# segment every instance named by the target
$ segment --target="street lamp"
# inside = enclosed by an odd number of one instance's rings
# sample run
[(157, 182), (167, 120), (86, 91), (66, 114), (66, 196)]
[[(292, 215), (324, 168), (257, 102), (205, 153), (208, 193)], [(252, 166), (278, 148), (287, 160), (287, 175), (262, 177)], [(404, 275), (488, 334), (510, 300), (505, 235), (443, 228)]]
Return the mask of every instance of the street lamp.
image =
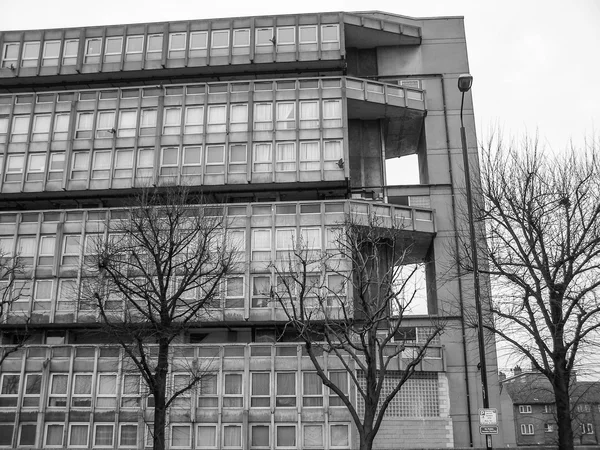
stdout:
[[(462, 149), (468, 214), (469, 230), (474, 282), (474, 298), (477, 316), (477, 329), (480, 364), (480, 372), (482, 388), (483, 406), (485, 409), (489, 408), (489, 403), (486, 360), (483, 327), (482, 323), (483, 321), (480, 290), (480, 282), (477, 250), (473, 208), (473, 203), (470, 170), (467, 148), (466, 134), (463, 122), (463, 110), (465, 93), (469, 91), (472, 85), (473, 77), (469, 74), (461, 74), (458, 79), (458, 89), (462, 93), (460, 115), (461, 126), (460, 130), (461, 134)], [(492, 442), (491, 435), (486, 434), (486, 449), (492, 449)]]

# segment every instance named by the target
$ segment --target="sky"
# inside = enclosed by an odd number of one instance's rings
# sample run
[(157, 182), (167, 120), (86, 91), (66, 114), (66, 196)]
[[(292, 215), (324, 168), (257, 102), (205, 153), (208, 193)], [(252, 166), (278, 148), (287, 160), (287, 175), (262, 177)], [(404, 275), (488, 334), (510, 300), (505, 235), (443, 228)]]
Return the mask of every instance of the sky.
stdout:
[(500, 129), (506, 138), (538, 133), (543, 144), (556, 151), (564, 150), (571, 142), (579, 148), (600, 135), (600, 60), (597, 56), (600, 48), (600, 0), (573, 0), (569, 2), (554, 0), (487, 0), (425, 0), (411, 1), (371, 0), (367, 2), (355, 0), (305, 0), (301, 2), (229, 0), (214, 1), (198, 0), (103, 0), (99, 3), (90, 3), (79, 0), (0, 0), (0, 30), (55, 28), (132, 23), (310, 12), (379, 10), (413, 17), (464, 16), (471, 73), (474, 77), (473, 96), (478, 139), (485, 139), (493, 129)]

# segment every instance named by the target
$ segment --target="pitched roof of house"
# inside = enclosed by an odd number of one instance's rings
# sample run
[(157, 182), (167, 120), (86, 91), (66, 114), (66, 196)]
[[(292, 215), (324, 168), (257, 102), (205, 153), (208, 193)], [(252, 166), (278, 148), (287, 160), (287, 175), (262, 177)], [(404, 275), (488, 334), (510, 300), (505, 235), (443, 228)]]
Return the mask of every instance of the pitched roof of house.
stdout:
[[(502, 383), (502, 388), (507, 390), (513, 404), (545, 404), (554, 403), (554, 396), (551, 384), (546, 377), (539, 373), (523, 373), (505, 380)], [(600, 403), (600, 382), (575, 381), (571, 387), (571, 395), (572, 403), (578, 403), (582, 401), (586, 403)]]

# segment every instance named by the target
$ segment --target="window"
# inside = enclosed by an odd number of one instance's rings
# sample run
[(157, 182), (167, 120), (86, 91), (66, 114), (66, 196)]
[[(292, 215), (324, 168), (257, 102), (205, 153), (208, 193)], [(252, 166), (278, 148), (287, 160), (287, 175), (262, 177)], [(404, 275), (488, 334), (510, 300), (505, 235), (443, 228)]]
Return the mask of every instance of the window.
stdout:
[(164, 113), (164, 129), (163, 134), (169, 135), (180, 134), (181, 126), (181, 108), (179, 107), (177, 108), (165, 108)]
[(300, 142), (300, 170), (305, 171), (320, 170), (321, 165), (320, 160), (320, 156), (319, 141), (314, 141), (312, 142)]
[(321, 378), (317, 374), (316, 372), (303, 372), (303, 407), (318, 407), (323, 406), (323, 386)]
[(26, 142), (29, 131), (30, 115), (14, 115), (11, 132), (11, 142)]
[(3, 48), (2, 59), (2, 63), (1, 68), (16, 68), (19, 54), (20, 43), (6, 43)]
[(48, 172), (48, 180), (58, 180), (62, 179), (64, 170), (65, 162), (65, 153), (51, 153), (50, 158)]
[(86, 151), (82, 152), (73, 152), (73, 161), (71, 170), (71, 174), (70, 178), (73, 180), (87, 179), (88, 175), (89, 161), (89, 152)]
[(272, 164), (271, 143), (258, 143), (254, 144), (253, 167), (253, 172), (272, 172)]
[(303, 448), (323, 448), (323, 425), (304, 425), (303, 430)]
[(271, 256), (271, 229), (256, 229), (252, 231), (252, 260), (257, 261), (262, 261), (269, 260)]
[(71, 423), (69, 429), (69, 439), (68, 443), (69, 447), (88, 447), (89, 424), (83, 424)]
[(138, 155), (136, 173), (136, 177), (141, 178), (146, 178), (153, 177), (154, 173), (154, 149), (138, 149)]
[(210, 145), (206, 147), (206, 174), (219, 174), (224, 173), (224, 153), (225, 147), (222, 145)]
[(241, 425), (223, 425), (223, 448), (238, 448), (242, 446), (241, 431)]
[(544, 413), (553, 413), (554, 411), (554, 405), (552, 404), (545, 404), (544, 407)]
[(18, 397), (20, 380), (20, 374), (3, 373), (1, 379), (0, 402), (0, 407), (12, 407), (17, 406)]
[(98, 408), (116, 408), (116, 383), (117, 379), (116, 375), (112, 374), (98, 374), (97, 381), (96, 406)]
[(74, 377), (73, 391), (71, 399), (71, 407), (91, 407), (92, 376), (91, 374), (75, 374)]
[(109, 138), (113, 137), (115, 132), (114, 128), (115, 124), (115, 111), (98, 111), (96, 130), (96, 138)]
[(292, 407), (296, 406), (296, 373), (285, 373), (277, 372), (276, 397), (276, 406), (281, 407)]
[(77, 297), (77, 285), (75, 280), (60, 280), (58, 297), (57, 298), (57, 311), (70, 311), (74, 310), (75, 306), (75, 301)]
[(50, 392), (48, 400), (48, 407), (67, 407), (67, 398), (68, 374), (52, 374), (50, 385)]
[(301, 101), (300, 104), (300, 129), (314, 129), (319, 128), (319, 105), (318, 101)]
[(45, 41), (44, 45), (42, 57), (42, 66), (57, 66), (59, 58), (60, 53), (60, 49), (61, 41)]
[(40, 49), (40, 42), (24, 42), (23, 52), (21, 60), (21, 67), (36, 67), (38, 64), (38, 60)]
[(119, 441), (119, 447), (132, 447), (136, 448), (138, 440), (138, 428), (137, 424), (120, 424)]
[(173, 59), (181, 59), (185, 57), (186, 43), (186, 33), (171, 33), (169, 36), (169, 47), (168, 58)]
[[(329, 376), (330, 380), (341, 390), (344, 395), (348, 396), (348, 375), (346, 371), (330, 371)], [(335, 394), (333, 390), (329, 390), (329, 407), (338, 406), (344, 406), (344, 405), (340, 397)]]
[(248, 104), (232, 104), (230, 111), (231, 111), (229, 125), (229, 131), (232, 132), (247, 131), (248, 127)]
[(21, 182), (23, 174), (24, 155), (8, 155), (6, 167), (5, 180), (7, 182)]
[(122, 386), (121, 407), (124, 408), (137, 408), (141, 406), (141, 399), (140, 388), (141, 388), (139, 375), (123, 375), (123, 382)]
[(582, 422), (581, 427), (582, 434), (594, 434), (593, 428), (593, 424), (591, 423), (583, 423)]
[(249, 54), (250, 38), (250, 29), (237, 29), (233, 31), (233, 54)]
[[(56, 237), (53, 235), (40, 236), (40, 242), (38, 254), (38, 265), (44, 266), (53, 265), (54, 260)], [(52, 281), (43, 280), (39, 280), (35, 283), (40, 286), (40, 290), (44, 286), (43, 292), (49, 296), (42, 295), (37, 293), (38, 289), (36, 289), (36, 297), (41, 296), (38, 298), (49, 299), (50, 291), (52, 285)], [(49, 287), (43, 283), (50, 283)]]
[(183, 152), (183, 156), (182, 175), (201, 175), (201, 147), (197, 147), (184, 147)]
[(190, 33), (190, 38), (189, 57), (192, 58), (199, 57), (203, 57), (207, 56), (207, 39), (208, 35), (207, 31), (198, 31)]
[(295, 51), (295, 41), (296, 27), (278, 27), (277, 30), (276, 45), (277, 43), (277, 52), (291, 52)]
[(26, 375), (25, 382), (24, 393), (22, 403), (23, 407), (31, 407), (38, 408), (40, 403), (41, 387), (42, 375), (30, 373)]
[(179, 148), (175, 147), (171, 147), (167, 148), (161, 148), (161, 157), (160, 176), (176, 176), (178, 172), (178, 166)]
[(343, 159), (342, 146), (341, 141), (326, 141), (323, 143), (324, 163), (324, 170), (339, 170), (343, 167), (340, 167), (339, 161)]
[(554, 431), (554, 424), (545, 423), (544, 426), (544, 432), (549, 433)]
[(251, 428), (251, 448), (269, 448), (270, 444), (270, 429), (269, 425), (252, 425)]
[(223, 390), (223, 407), (227, 408), (230, 407), (243, 407), (242, 384), (242, 374), (234, 373), (225, 373), (223, 376), (224, 389)]
[(197, 386), (199, 395), (198, 402), (198, 407), (202, 407), (215, 408), (218, 406), (217, 387), (217, 375), (210, 373), (204, 375), (199, 382)]
[(287, 448), (296, 446), (296, 425), (276, 425), (276, 446), (279, 448)]
[(272, 103), (255, 103), (254, 108), (254, 129), (258, 131), (259, 130), (273, 130), (272, 117)]
[(184, 134), (198, 134), (203, 133), (204, 107), (200, 106), (186, 107), (185, 114)]
[(114, 424), (106, 424), (96, 423), (94, 430), (94, 447), (113, 447), (114, 435)]
[(64, 424), (58, 424), (46, 423), (45, 446), (48, 447), (63, 447), (63, 440)]
[(341, 100), (323, 100), (323, 128), (332, 128), (341, 127), (341, 119), (342, 115)]
[(53, 140), (67, 140), (68, 136), (68, 132), (70, 119), (70, 114), (56, 114), (54, 120)]
[(133, 173), (133, 150), (129, 149), (125, 150), (117, 150), (115, 154), (115, 161), (114, 178), (131, 178)]
[(348, 425), (344, 425), (332, 424), (330, 427), (330, 447), (333, 448), (339, 448), (337, 447), (345, 448), (349, 447), (349, 429)]
[(295, 129), (296, 127), (295, 114), (296, 106), (295, 102), (279, 102), (276, 104), (277, 108), (277, 130), (286, 129)]
[(7, 134), (8, 130), (8, 125), (9, 121), (7, 116), (2, 116), (4, 117), (0, 117), (0, 135), (5, 134)]
[(93, 153), (92, 170), (92, 179), (109, 179), (110, 169), (111, 151), (96, 151)]
[(75, 136), (76, 139), (88, 139), (92, 137), (93, 113), (85, 113), (81, 112), (83, 113), (78, 113), (76, 129)]
[(50, 115), (35, 115), (34, 117), (32, 135), (32, 141), (47, 141), (49, 137), (50, 125), (51, 119)]
[(171, 425), (171, 448), (191, 448), (191, 425)]
[(126, 42), (126, 48), (125, 61), (142, 61), (143, 45), (144, 36), (128, 36)]
[(197, 433), (196, 448), (216, 448), (216, 425), (199, 425), (197, 429)]
[(85, 48), (84, 63), (87, 64), (95, 64), (100, 62), (100, 57), (102, 42), (102, 38), (95, 38), (91, 39), (87, 39)]
[(532, 409), (531, 405), (519, 405), (519, 412), (523, 414), (528, 414), (532, 413)]
[(156, 131), (157, 117), (157, 110), (153, 109), (141, 109), (140, 130), (140, 135), (143, 136), (150, 135), (154, 135)]
[(119, 114), (118, 130), (117, 135), (119, 137), (134, 137), (136, 133), (137, 110), (122, 110)]
[(245, 144), (230, 144), (229, 151), (229, 163), (228, 167), (229, 173), (246, 173), (247, 161), (247, 150)]
[(299, 26), (299, 51), (317, 51), (317, 26), (313, 25), (309, 25), (307, 26)]
[(277, 151), (276, 155), (277, 159), (276, 164), (276, 171), (296, 171), (296, 159), (295, 142), (278, 142), (277, 145)]
[(27, 170), (26, 181), (42, 181), (44, 177), (45, 161), (45, 154), (29, 154), (29, 160)]
[(163, 35), (161, 34), (148, 35), (148, 40), (146, 52), (146, 60), (160, 60), (162, 57)]
[(229, 30), (213, 30), (211, 37), (211, 55), (224, 55), (228, 54), (229, 42)]
[(20, 426), (18, 444), (20, 446), (28, 446), (32, 447), (35, 446), (36, 439), (37, 435), (37, 425), (34, 423), (21, 423)]
[(71, 40), (66, 40), (64, 44), (63, 52), (63, 56), (62, 65), (74, 65), (77, 63), (77, 59), (79, 46), (79, 40), (75, 39)]
[(207, 133), (221, 133), (226, 131), (226, 105), (212, 105), (208, 107), (207, 128)]
[(339, 27), (337, 24), (332, 24), (328, 25), (321, 25), (321, 50), (337, 50), (340, 48)]
[(104, 54), (104, 62), (109, 63), (120, 62), (123, 44), (123, 39), (122, 35), (117, 37), (106, 37), (106, 44)]
[(576, 411), (579, 412), (590, 412), (591, 410), (591, 408), (589, 404), (580, 404), (576, 406)]
[(66, 235), (63, 238), (64, 245), (63, 243), (62, 265), (77, 265), (79, 260), (80, 246), (80, 235)]
[(533, 424), (521, 424), (520, 426), (522, 435), (533, 435), (534, 433), (534, 428)]
[(273, 33), (273, 28), (256, 28), (255, 31), (255, 49), (256, 53), (272, 53), (274, 44)]
[(251, 391), (251, 407), (270, 407), (270, 373), (251, 373), (252, 380)]

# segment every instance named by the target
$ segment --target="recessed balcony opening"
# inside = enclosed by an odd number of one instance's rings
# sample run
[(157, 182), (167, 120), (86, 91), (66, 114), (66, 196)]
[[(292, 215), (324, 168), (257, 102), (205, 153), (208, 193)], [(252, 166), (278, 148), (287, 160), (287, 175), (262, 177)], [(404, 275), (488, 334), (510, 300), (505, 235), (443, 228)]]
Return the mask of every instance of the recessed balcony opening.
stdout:
[(421, 185), (419, 165), (419, 159), (417, 153), (385, 160), (386, 177), (387, 185)]

